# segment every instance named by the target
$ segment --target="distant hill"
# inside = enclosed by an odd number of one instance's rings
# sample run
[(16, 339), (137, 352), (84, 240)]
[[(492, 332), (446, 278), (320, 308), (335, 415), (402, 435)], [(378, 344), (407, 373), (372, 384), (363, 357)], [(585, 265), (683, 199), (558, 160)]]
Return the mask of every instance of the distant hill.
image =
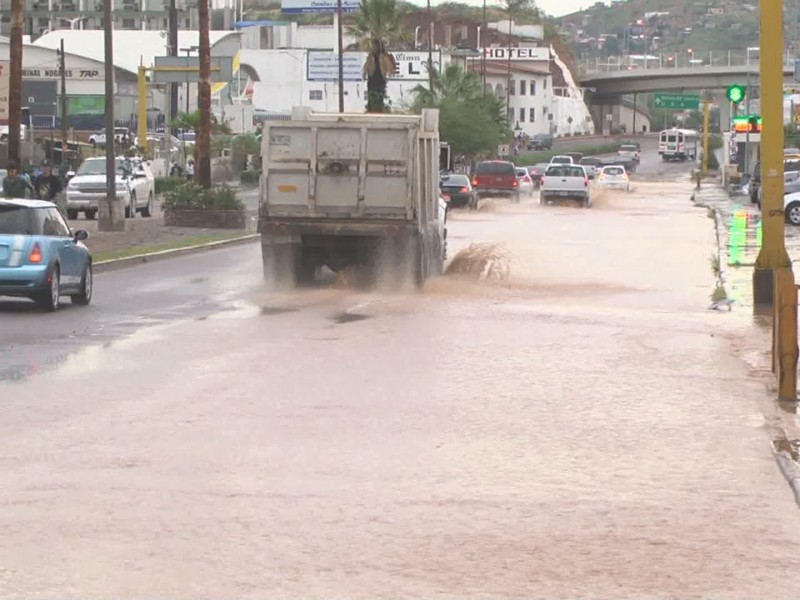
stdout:
[[(614, 2), (599, 2), (587, 9), (555, 20), (562, 34), (570, 43), (577, 55), (603, 55), (616, 54), (625, 43), (632, 41), (631, 52), (644, 51), (645, 41), (648, 52), (674, 52), (690, 48), (695, 52), (703, 53), (745, 49), (759, 46), (759, 21), (758, 0), (629, 0)], [(800, 49), (800, 2), (785, 1), (785, 43), (788, 48)]]

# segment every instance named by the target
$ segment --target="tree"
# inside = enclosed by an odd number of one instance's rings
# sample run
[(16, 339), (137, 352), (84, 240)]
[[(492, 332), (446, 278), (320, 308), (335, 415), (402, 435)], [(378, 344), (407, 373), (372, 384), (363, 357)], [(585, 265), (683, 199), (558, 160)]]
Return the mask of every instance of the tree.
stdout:
[(417, 112), (426, 107), (439, 109), (439, 130), (441, 139), (450, 143), (454, 153), (472, 157), (477, 154), (493, 152), (497, 146), (509, 133), (502, 100), (491, 94), (484, 95), (480, 78), (476, 73), (465, 73), (458, 65), (450, 64), (442, 71), (434, 68), (432, 91), (420, 84), (411, 93), (415, 96), (411, 107)]
[(199, 27), (199, 78), (198, 89), (200, 118), (199, 129), (196, 141), (197, 177), (199, 185), (205, 188), (211, 188), (211, 161), (210, 152), (211, 122), (210, 43), (209, 35), (210, 19), (209, 0), (199, 0), (198, 5)]
[(387, 79), (395, 72), (397, 65), (393, 55), (387, 50), (388, 46), (401, 43), (407, 38), (408, 32), (403, 28), (402, 19), (404, 12), (399, 8), (396, 0), (360, 0), (360, 10), (354, 14), (354, 22), (347, 27), (347, 34), (358, 39), (358, 46), (368, 53), (363, 69), (363, 74), (367, 82), (367, 112), (380, 113), (388, 112), (389, 108), (386, 102), (386, 93)]

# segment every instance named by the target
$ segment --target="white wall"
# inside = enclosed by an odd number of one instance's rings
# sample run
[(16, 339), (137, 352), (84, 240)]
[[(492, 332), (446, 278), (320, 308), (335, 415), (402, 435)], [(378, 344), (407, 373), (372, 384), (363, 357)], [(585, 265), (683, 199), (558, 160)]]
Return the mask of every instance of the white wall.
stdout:
[[(518, 126), (525, 133), (530, 136), (542, 133), (550, 133), (550, 127), (551, 121), (549, 117), (552, 109), (552, 78), (548, 75), (538, 75), (519, 72), (512, 74), (512, 84), (515, 92), (510, 97), (509, 105), (511, 110), (510, 126), (514, 129)], [(531, 81), (535, 82), (534, 94), (531, 95)], [(525, 94), (521, 94), (521, 85), (523, 81), (525, 86)], [(534, 121), (531, 121), (532, 112), (534, 116)], [(501, 82), (505, 85), (506, 79)]]

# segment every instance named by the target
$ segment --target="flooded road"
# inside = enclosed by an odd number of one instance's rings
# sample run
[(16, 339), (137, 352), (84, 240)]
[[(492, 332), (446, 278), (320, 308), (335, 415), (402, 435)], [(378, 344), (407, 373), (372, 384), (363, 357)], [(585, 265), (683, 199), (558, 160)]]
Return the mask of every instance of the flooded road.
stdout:
[[(21, 348), (48, 353), (44, 330), (33, 319), (47, 319), (53, 335), (66, 335), (73, 314), (76, 340), (54, 365), (0, 384), (4, 408), (0, 434), (0, 596), (15, 598), (542, 598), (653, 599), (797, 597), (800, 592), (800, 512), (771, 455), (764, 386), (733, 350), (743, 331), (729, 314), (706, 310), (716, 281), (708, 262), (714, 250), (714, 223), (688, 201), (691, 189), (684, 165), (652, 171), (659, 182), (638, 181), (631, 194), (603, 194), (591, 210), (539, 206), (535, 197), (515, 206), (498, 200), (483, 212), (454, 212), (450, 225), (451, 257), (472, 244), (496, 244), (508, 267), (503, 278), (482, 281), (452, 276), (432, 280), (423, 293), (389, 294), (340, 288), (313, 289), (282, 296), (260, 288), (260, 250), (247, 246), (151, 264), (97, 276), (97, 307), (52, 315), (0, 310), (0, 323), (22, 336)], [(80, 334), (137, 320), (141, 324), (94, 344)]]

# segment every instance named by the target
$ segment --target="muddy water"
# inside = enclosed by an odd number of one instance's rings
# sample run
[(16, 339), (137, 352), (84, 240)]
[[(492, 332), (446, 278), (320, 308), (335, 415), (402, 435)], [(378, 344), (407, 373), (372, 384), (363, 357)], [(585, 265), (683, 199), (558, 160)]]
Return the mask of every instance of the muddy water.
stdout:
[(737, 330), (725, 324), (727, 315), (706, 310), (714, 280), (708, 262), (714, 234), (705, 215), (690, 207), (685, 184), (642, 184), (629, 195), (606, 195), (592, 210), (497, 202), (492, 212), (454, 212), (450, 226), (451, 256), (476, 244), (499, 244), (509, 261), (509, 276), (502, 281), (446, 277), (431, 282), (423, 294), (360, 292), (338, 287), (282, 295), (246, 288), (226, 311), (192, 323), (175, 322), (75, 356), (61, 369), (23, 384), (0, 387), (5, 413), (0, 425), (0, 588), (4, 597), (101, 598), (165, 597), (318, 598), (795, 598), (800, 594), (800, 514), (772, 459), (762, 407), (763, 387), (729, 348)]

